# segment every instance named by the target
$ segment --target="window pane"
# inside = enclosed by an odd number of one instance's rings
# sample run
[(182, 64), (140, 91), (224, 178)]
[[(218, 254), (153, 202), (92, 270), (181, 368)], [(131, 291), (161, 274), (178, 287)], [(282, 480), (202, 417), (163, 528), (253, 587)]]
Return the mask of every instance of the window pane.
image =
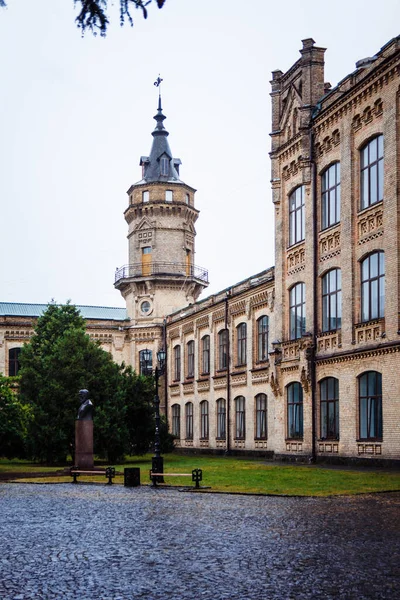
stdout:
[(369, 204), (369, 197), (368, 176), (368, 169), (365, 169), (362, 174), (362, 195), (361, 208), (366, 208)]
[(377, 143), (377, 139), (375, 139), (371, 141), (369, 145), (369, 163), (375, 162), (377, 159), (377, 150), (378, 148)]
[(370, 204), (374, 204), (378, 201), (377, 190), (377, 165), (373, 165), (370, 169)]

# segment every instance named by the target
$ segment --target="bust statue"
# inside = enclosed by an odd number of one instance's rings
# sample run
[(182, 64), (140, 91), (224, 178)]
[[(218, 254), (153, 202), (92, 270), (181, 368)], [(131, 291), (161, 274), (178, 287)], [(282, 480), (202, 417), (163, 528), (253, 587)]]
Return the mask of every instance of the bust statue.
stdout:
[(93, 420), (93, 404), (89, 398), (89, 393), (87, 389), (83, 389), (79, 391), (79, 397), (81, 404), (78, 411), (77, 420)]

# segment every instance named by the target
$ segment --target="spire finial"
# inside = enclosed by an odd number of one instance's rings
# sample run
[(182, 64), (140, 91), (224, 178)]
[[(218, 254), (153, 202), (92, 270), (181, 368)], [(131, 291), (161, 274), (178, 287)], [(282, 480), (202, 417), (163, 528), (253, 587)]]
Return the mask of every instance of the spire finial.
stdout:
[(164, 80), (160, 77), (160, 73), (159, 75), (155, 82), (154, 81), (154, 86), (158, 87), (159, 91), (159, 104), (158, 109), (161, 110), (161, 82)]
[(157, 115), (153, 118), (157, 121), (156, 130), (164, 130), (163, 121), (165, 117), (162, 112), (161, 97), (161, 82), (164, 80), (160, 77), (160, 73), (159, 75), (155, 82), (154, 81), (154, 86), (158, 87), (159, 91), (159, 95), (158, 108)]

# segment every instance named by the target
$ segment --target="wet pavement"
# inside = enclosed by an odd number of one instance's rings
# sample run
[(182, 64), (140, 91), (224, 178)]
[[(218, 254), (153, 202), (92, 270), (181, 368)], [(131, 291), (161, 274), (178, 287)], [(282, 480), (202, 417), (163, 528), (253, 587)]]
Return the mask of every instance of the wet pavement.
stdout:
[(121, 486), (57, 484), (1, 484), (0, 489), (0, 600), (50, 599), (153, 600), (192, 600), (347, 599), (400, 599), (400, 493), (318, 499), (312, 498), (290, 498), (188, 493), (170, 489), (126, 488)]

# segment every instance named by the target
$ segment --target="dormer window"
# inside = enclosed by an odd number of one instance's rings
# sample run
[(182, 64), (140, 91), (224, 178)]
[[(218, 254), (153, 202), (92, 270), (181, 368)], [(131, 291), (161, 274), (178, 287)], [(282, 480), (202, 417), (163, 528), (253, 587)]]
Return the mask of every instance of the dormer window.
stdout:
[(163, 176), (168, 176), (169, 174), (169, 159), (166, 157), (161, 157), (160, 162), (160, 174)]
[(168, 202), (172, 202), (173, 198), (173, 194), (172, 190), (166, 190), (165, 193), (165, 201)]

